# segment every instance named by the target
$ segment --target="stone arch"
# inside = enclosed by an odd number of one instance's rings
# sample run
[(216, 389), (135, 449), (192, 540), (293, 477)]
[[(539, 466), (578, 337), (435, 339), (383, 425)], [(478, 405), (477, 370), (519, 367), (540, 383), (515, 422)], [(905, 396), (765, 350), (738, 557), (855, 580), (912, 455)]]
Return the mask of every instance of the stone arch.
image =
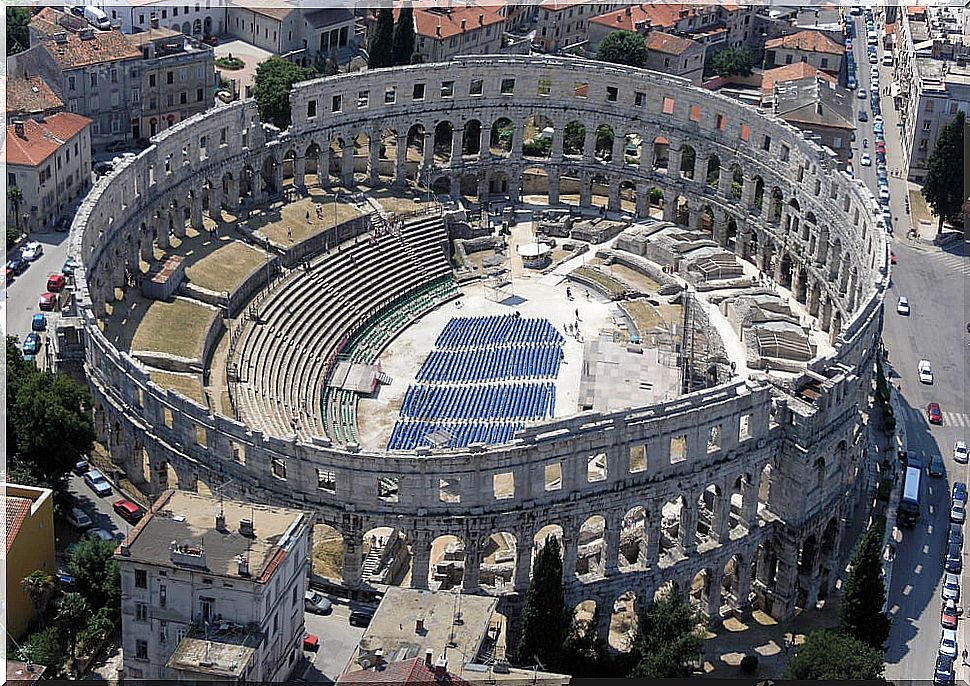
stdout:
[(627, 653), (632, 649), (638, 626), (638, 599), (634, 591), (626, 591), (616, 598), (611, 609), (608, 643), (609, 647), (618, 652)]
[(653, 143), (653, 167), (654, 171), (668, 172), (669, 158), (669, 140), (663, 136), (655, 136)]
[(813, 576), (816, 570), (818, 559), (818, 547), (817, 540), (814, 534), (811, 534), (804, 539), (799, 551), (797, 563), (799, 574), (807, 576)]
[(833, 515), (827, 522), (823, 530), (819, 551), (823, 561), (828, 562), (836, 559), (838, 552), (838, 542), (840, 530), (840, 526), (839, 519)]
[(636, 212), (637, 200), (637, 188), (635, 183), (629, 180), (625, 179), (619, 182), (619, 191), (620, 211), (627, 212), (633, 214)]
[(211, 17), (206, 16), (203, 21), (203, 34), (207, 36), (213, 34), (212, 27), (212, 21)]
[(583, 179), (581, 174), (577, 169), (561, 168), (560, 173), (560, 204), (579, 207), (582, 200), (583, 192)]
[(787, 251), (782, 256), (779, 268), (780, 270), (779, 274), (780, 278), (779, 282), (782, 287), (791, 289), (794, 271), (793, 264), (793, 260), (791, 256)]
[(623, 160), (625, 165), (640, 166), (644, 149), (644, 145), (641, 137), (638, 133), (632, 132), (626, 134), (624, 140)]
[(441, 195), (449, 195), (451, 192), (451, 180), (449, 176), (445, 175), (436, 176), (431, 184), (431, 191), (436, 194)]
[[(314, 141), (309, 143), (303, 152), (305, 176), (311, 174), (316, 174), (319, 186), (326, 180), (327, 164), (325, 160), (323, 165), (320, 164), (323, 151), (321, 146)], [(300, 164), (295, 159), (294, 164)], [(322, 165), (325, 169), (319, 169)]]
[(191, 35), (191, 25), (187, 20), (181, 24), (181, 33), (187, 35)]
[(422, 123), (419, 122), (412, 125), (408, 130), (406, 136), (406, 147), (405, 162), (412, 164), (406, 164), (406, 177), (412, 180), (416, 180), (417, 176), (417, 165), (423, 164), (424, 154), (425, 138), (428, 136), (427, 131)]
[(675, 202), (674, 215), (674, 222), (686, 227), (690, 225), (691, 210), (690, 210), (688, 198), (683, 195), (678, 195)]
[(729, 215), (726, 226), (726, 244), (729, 249), (736, 252), (738, 233), (738, 227), (736, 219), (730, 216)]
[(606, 559), (606, 519), (600, 515), (592, 515), (580, 526), (576, 567), (576, 575), (585, 580), (600, 578), (604, 576)]
[(270, 195), (274, 195), (282, 190), (276, 187), (276, 167), (281, 164), (271, 155), (266, 155), (263, 160), (261, 167), (260, 175), (262, 183), (262, 189)]
[(605, 211), (609, 206), (610, 182), (606, 175), (602, 174), (594, 174), (589, 178), (591, 206), (600, 207)]
[(567, 123), (563, 131), (563, 149), (564, 155), (571, 156), (582, 156), (584, 153), (584, 149), (586, 133), (586, 128), (584, 123), (578, 120), (574, 120)]
[(778, 186), (774, 186), (771, 190), (770, 198), (771, 202), (771, 206), (769, 218), (772, 222), (776, 223), (780, 222), (782, 215), (784, 204), (784, 199), (782, 191)]
[(613, 161), (613, 146), (615, 135), (613, 128), (608, 124), (603, 123), (596, 128), (594, 147), (594, 158), (605, 162)]
[(570, 630), (578, 633), (584, 636), (590, 631), (594, 632), (594, 637), (598, 630), (597, 622), (599, 614), (597, 601), (591, 599), (585, 599), (574, 606), (571, 617)]
[(649, 208), (649, 215), (656, 219), (662, 219), (663, 217), (665, 197), (662, 189), (656, 186), (651, 186), (648, 192)]
[(491, 171), (488, 177), (489, 181), (488, 192), (490, 196), (495, 196), (508, 198), (510, 190), (510, 176), (503, 170), (500, 169), (495, 171)]
[(295, 170), (297, 154), (293, 148), (289, 148), (283, 153), (282, 160), (281, 178), (285, 181), (295, 179)]
[(203, 29), (201, 19), (195, 19), (193, 23), (192, 32), (193, 36), (198, 36), (202, 34)]
[(670, 579), (661, 582), (654, 592), (653, 597), (653, 603), (662, 600), (680, 592), (680, 587), (677, 581)]
[(705, 568), (697, 572), (691, 580), (689, 596), (691, 604), (698, 610), (706, 614), (710, 604), (712, 593), (719, 593), (720, 589), (714, 590), (713, 585), (714, 575), (712, 570)]
[(738, 162), (733, 162), (730, 168), (731, 172), (731, 183), (730, 196), (735, 199), (741, 199), (743, 194), (743, 183), (744, 185), (743, 169)]
[(807, 269), (804, 265), (800, 265), (797, 270), (797, 278), (794, 284), (793, 291), (793, 295), (796, 301), (804, 305), (807, 300), (807, 288), (809, 276)]
[(713, 238), (714, 234), (715, 215), (710, 205), (705, 205), (702, 210), (701, 219), (699, 227), (702, 232)]
[(697, 501), (696, 534), (699, 539), (708, 538), (715, 541), (719, 541), (718, 520), (718, 514), (724, 494), (720, 485), (716, 484), (709, 484), (700, 494)]
[(318, 521), (315, 525), (313, 530), (311, 564), (312, 573), (331, 579), (337, 580), (341, 579), (345, 548), (343, 537), (339, 530), (328, 524)]
[(721, 165), (719, 156), (716, 154), (711, 154), (708, 158), (707, 167), (705, 177), (707, 185), (713, 188), (718, 188), (720, 180), (720, 173)]
[(372, 137), (369, 131), (360, 131), (354, 136), (352, 142), (353, 145), (352, 176), (356, 180), (359, 174), (366, 174), (366, 167), (368, 162), (370, 147), (372, 143)]
[(695, 179), (696, 151), (690, 144), (683, 144), (680, 151), (681, 154), (680, 167), (679, 171), (682, 178), (691, 179)]
[(509, 532), (502, 531), (491, 534), (484, 539), (484, 543), (479, 571), (479, 583), (484, 589), (496, 592), (511, 592), (515, 584), (519, 551), (517, 538)]
[(479, 185), (479, 172), (467, 172), (460, 177), (459, 184), (460, 194), (464, 197), (478, 201)]
[(647, 516), (645, 508), (641, 506), (636, 506), (627, 511), (622, 520), (618, 564), (619, 569), (626, 571), (644, 569), (646, 562), (646, 553), (648, 542)]
[[(563, 527), (557, 524), (548, 524), (539, 529), (533, 537), (532, 544), (532, 553), (530, 563), (530, 570), (534, 565), (536, 557), (544, 545), (547, 539), (551, 536), (559, 541), (560, 557), (564, 559), (564, 534)], [(564, 576), (573, 571), (564, 569)]]
[(522, 127), (522, 135), (521, 152), (524, 157), (535, 159), (551, 159), (553, 143), (556, 132), (551, 120), (542, 115), (533, 114), (528, 117)]
[(539, 198), (538, 202), (544, 204), (548, 204), (549, 179), (547, 172), (542, 167), (531, 167), (526, 169), (522, 172), (520, 186), (521, 190), (519, 198), (524, 198), (527, 196)]
[(481, 155), (481, 140), (482, 122), (478, 119), (471, 119), (466, 121), (463, 128), (462, 141), (462, 155), (470, 157)]
[(377, 526), (366, 531), (362, 537), (362, 582), (374, 585), (402, 585), (411, 571), (411, 556), (406, 537), (402, 532), (390, 526)]
[(455, 128), (449, 120), (442, 120), (435, 125), (434, 134), (434, 154), (435, 162), (445, 164), (452, 163), (452, 142)]
[(466, 556), (464, 542), (460, 537), (449, 534), (439, 536), (432, 541), (429, 559), (429, 586), (434, 590), (447, 590), (461, 585), (464, 577), (464, 568)]
[(687, 538), (686, 526), (687, 522), (686, 514), (687, 504), (685, 497), (681, 495), (664, 503), (661, 508), (661, 517), (659, 549), (661, 554), (673, 555), (682, 545), (683, 540)]
[(750, 589), (750, 583), (744, 583), (750, 580), (743, 576), (751, 571), (745, 566), (743, 558), (739, 553), (730, 557), (725, 564), (723, 569), (721, 593), (721, 606), (727, 606), (731, 611), (748, 606), (749, 600), (748, 593), (741, 589)]
[(492, 155), (501, 156), (508, 156), (512, 151), (514, 143), (515, 133), (515, 126), (511, 119), (503, 116), (496, 119), (491, 128), (490, 139), (490, 147), (489, 151)]

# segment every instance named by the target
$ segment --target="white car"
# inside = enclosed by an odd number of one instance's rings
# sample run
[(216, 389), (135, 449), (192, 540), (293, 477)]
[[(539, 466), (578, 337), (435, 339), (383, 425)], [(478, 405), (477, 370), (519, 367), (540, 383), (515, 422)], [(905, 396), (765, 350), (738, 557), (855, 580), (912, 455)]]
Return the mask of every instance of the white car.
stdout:
[(880, 188), (878, 196), (881, 203), (887, 204), (890, 198), (890, 194), (888, 188)]
[(92, 520), (85, 511), (78, 507), (72, 507), (67, 516), (67, 521), (72, 527), (80, 531), (90, 528), (93, 524)]
[(862, 166), (871, 166), (871, 157), (869, 153), (862, 153), (860, 160)]
[(909, 316), (911, 312), (909, 303), (907, 298), (903, 296), (898, 298), (896, 309), (898, 314), (906, 316)]
[(43, 248), (42, 244), (36, 241), (31, 241), (26, 243), (21, 250), (21, 258), (29, 262), (37, 260), (43, 253)]
[(102, 497), (112, 494), (111, 484), (99, 470), (92, 469), (85, 473), (83, 480), (98, 496)]
[(860, 89), (857, 93), (857, 98), (860, 99), (866, 99), (867, 95), (865, 90), (864, 89)]
[(966, 442), (962, 440), (958, 440), (954, 443), (953, 454), (953, 458), (955, 462), (962, 464), (967, 464), (970, 460), (970, 453), (968, 453), (968, 448)]
[(942, 589), (942, 596), (943, 600), (952, 600), (958, 603), (960, 596), (960, 590), (959, 575), (951, 573), (946, 573), (944, 577), (944, 581)]
[(873, 125), (878, 124), (883, 124), (884, 122), (882, 115), (875, 115), (873, 118)]
[(947, 655), (956, 658), (958, 652), (956, 631), (952, 629), (943, 629), (940, 646), (939, 650), (940, 654)]
[(920, 360), (918, 363), (918, 375), (920, 382), (931, 385), (933, 384), (933, 374), (930, 362), (927, 360)]
[(951, 506), (949, 518), (952, 523), (963, 525), (966, 519), (966, 504), (960, 501), (954, 501)]

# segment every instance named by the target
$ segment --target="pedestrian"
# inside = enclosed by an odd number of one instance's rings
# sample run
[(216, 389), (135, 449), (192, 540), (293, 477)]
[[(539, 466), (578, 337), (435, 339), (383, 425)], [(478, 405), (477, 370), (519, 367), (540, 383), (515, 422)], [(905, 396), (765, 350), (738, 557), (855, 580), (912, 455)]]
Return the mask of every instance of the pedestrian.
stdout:
[(577, 321), (581, 321), (579, 314), (578, 308), (577, 307), (575, 311), (576, 319)]
[(590, 293), (588, 289), (585, 292), (586, 300), (588, 301), (590, 298)]
[(292, 241), (292, 228), (290, 227), (288, 227), (287, 231), (287, 235), (288, 239)]
[(305, 214), (305, 216), (307, 223), (310, 223), (310, 214), (308, 209)]

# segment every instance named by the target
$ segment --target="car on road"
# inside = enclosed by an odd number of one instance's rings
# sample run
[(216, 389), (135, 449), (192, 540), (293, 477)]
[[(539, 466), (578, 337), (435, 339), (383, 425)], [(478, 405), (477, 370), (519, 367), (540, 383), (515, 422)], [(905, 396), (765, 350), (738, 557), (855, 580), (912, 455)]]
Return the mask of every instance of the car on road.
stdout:
[(956, 543), (962, 550), (963, 542), (963, 538), (962, 527), (958, 524), (951, 524), (949, 525), (947, 546)]
[(55, 311), (58, 300), (57, 294), (49, 292), (46, 292), (39, 297), (38, 304), (39, 309), (43, 311)]
[(90, 468), (89, 462), (85, 459), (78, 459), (75, 463), (73, 470), (74, 473), (79, 476), (83, 476)]
[(944, 629), (942, 633), (939, 652), (942, 655), (947, 655), (955, 658), (958, 653), (956, 631), (951, 629)]
[(109, 173), (113, 170), (113, 166), (110, 162), (106, 161), (101, 161), (94, 164), (93, 167), (94, 172), (99, 175), (105, 175)]
[(943, 686), (948, 686), (955, 682), (954, 658), (948, 655), (939, 654), (937, 658), (934, 673), (934, 683)]
[(74, 528), (80, 531), (86, 530), (93, 526), (93, 522), (88, 514), (82, 509), (78, 507), (72, 507), (67, 516), (68, 523)]
[(331, 601), (322, 594), (312, 589), (305, 592), (304, 601), (305, 610), (314, 614), (331, 614), (333, 607)]
[(935, 454), (931, 457), (928, 469), (929, 476), (936, 478), (943, 477), (945, 474), (945, 465), (940, 455)]
[(860, 99), (866, 99), (867, 95), (865, 90), (859, 90), (857, 94), (857, 98)]
[(22, 345), (22, 353), (25, 355), (37, 355), (41, 346), (41, 336), (33, 331), (26, 336)]
[(43, 253), (43, 248), (42, 244), (36, 241), (30, 241), (21, 248), (21, 258), (28, 262), (36, 261)]
[(64, 263), (61, 271), (64, 275), (69, 276), (73, 276), (74, 273), (79, 264), (73, 257), (68, 257)]
[(970, 459), (970, 454), (968, 454), (968, 448), (966, 442), (962, 440), (958, 440), (954, 442), (953, 453), (953, 457), (954, 461), (960, 464), (967, 464)]
[(88, 532), (88, 536), (95, 537), (106, 542), (118, 542), (120, 535), (113, 534), (110, 532), (102, 528), (95, 528)]
[(942, 589), (942, 597), (944, 601), (951, 600), (958, 604), (960, 597), (960, 589), (959, 576), (955, 574), (945, 573)]
[(895, 253), (891, 251), (891, 264), (896, 265), (897, 263), (897, 257)]
[(123, 140), (117, 140), (108, 144), (105, 149), (108, 152), (118, 152), (123, 150), (129, 145), (127, 141)]
[(945, 571), (949, 573), (960, 574), (962, 571), (962, 555), (959, 546), (955, 544), (950, 544), (948, 547), (944, 567)]
[(955, 501), (960, 501), (965, 504), (967, 501), (967, 485), (963, 482), (955, 482), (952, 487), (951, 498)]
[(890, 195), (888, 189), (884, 188), (880, 188), (878, 195), (881, 204), (888, 206), (889, 205)]
[(6, 262), (6, 268), (11, 271), (12, 271), (15, 276), (18, 276), (24, 272), (29, 266), (29, 262), (21, 257), (16, 257)]
[(376, 612), (372, 609), (357, 609), (350, 612), (349, 621), (350, 625), (360, 627), (368, 627)]
[(303, 641), (303, 649), (306, 651), (310, 651), (314, 652), (319, 649), (320, 643), (319, 637), (314, 634), (305, 633)]
[(860, 122), (864, 122), (868, 121), (868, 116), (866, 112), (861, 110), (860, 110), (858, 114), (858, 119)]
[(127, 499), (123, 498), (113, 502), (113, 510), (122, 518), (132, 524), (136, 523), (144, 516), (144, 511), (141, 507)]
[(942, 425), (943, 419), (941, 409), (939, 404), (935, 402), (932, 402), (927, 405), (927, 418), (930, 423), (935, 424)]
[(956, 629), (958, 622), (958, 612), (957, 607), (954, 601), (945, 601), (941, 610), (941, 627), (949, 629)]
[(956, 501), (951, 504), (949, 517), (951, 522), (962, 525), (965, 521), (966, 517), (966, 506), (964, 502)]
[(112, 494), (112, 488), (110, 483), (99, 469), (89, 469), (84, 475), (84, 481), (98, 496), (103, 497)]
[(47, 283), (47, 290), (53, 293), (57, 293), (63, 290), (67, 283), (65, 275), (62, 273), (57, 273), (49, 276)]
[(921, 383), (932, 385), (933, 383), (933, 376), (931, 364), (928, 360), (923, 359), (918, 362), (918, 376)]
[(862, 166), (871, 166), (872, 162), (871, 157), (869, 153), (863, 153), (860, 158), (860, 162)]
[(55, 222), (54, 226), (54, 230), (61, 233), (68, 232), (70, 228), (70, 218), (66, 217), (61, 217)]

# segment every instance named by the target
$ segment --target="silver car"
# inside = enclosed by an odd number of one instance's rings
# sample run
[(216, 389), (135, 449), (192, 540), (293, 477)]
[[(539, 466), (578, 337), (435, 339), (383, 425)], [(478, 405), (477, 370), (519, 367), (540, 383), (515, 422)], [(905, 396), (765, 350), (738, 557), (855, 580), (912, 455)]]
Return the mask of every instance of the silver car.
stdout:
[(966, 517), (966, 506), (964, 502), (954, 501), (951, 507), (950, 514), (950, 521), (957, 524), (964, 524)]
[(961, 464), (967, 464), (970, 459), (970, 455), (968, 455), (968, 448), (966, 442), (962, 440), (958, 440), (954, 443), (953, 456), (954, 461)]
[(942, 597), (944, 601), (951, 600), (958, 603), (960, 598), (960, 589), (959, 576), (956, 574), (946, 573), (944, 577), (944, 581), (942, 589)]
[(72, 507), (67, 516), (67, 521), (72, 527), (80, 531), (83, 531), (90, 528), (93, 524), (93, 522), (87, 513), (79, 507)]

